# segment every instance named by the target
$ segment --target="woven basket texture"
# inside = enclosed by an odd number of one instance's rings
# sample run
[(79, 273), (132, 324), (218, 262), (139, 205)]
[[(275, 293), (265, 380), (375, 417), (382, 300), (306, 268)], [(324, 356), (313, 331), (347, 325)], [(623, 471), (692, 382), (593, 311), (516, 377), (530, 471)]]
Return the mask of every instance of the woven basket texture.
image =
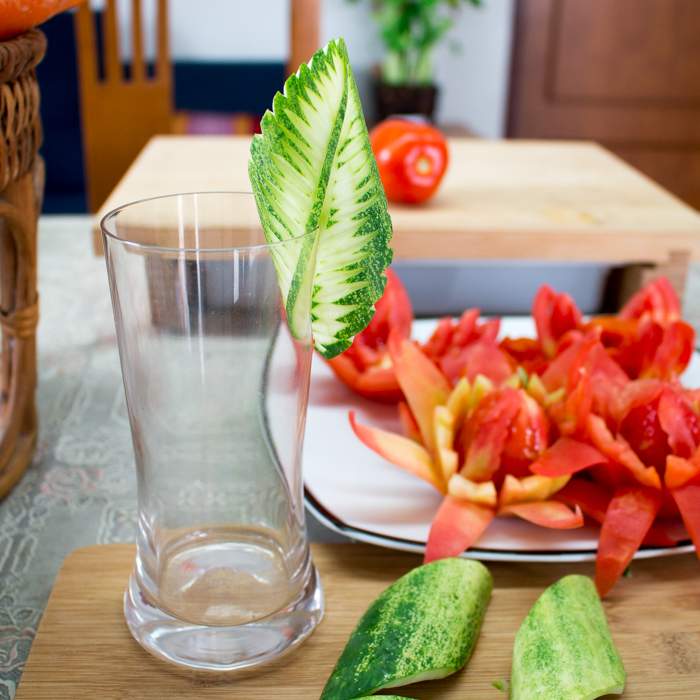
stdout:
[(35, 28), (21, 35), (0, 43), (0, 192), (10, 183), (31, 170), (42, 141), (42, 129), (39, 109), (40, 105), (39, 89), (34, 68), (42, 59), (46, 51), (46, 39), (43, 33)]

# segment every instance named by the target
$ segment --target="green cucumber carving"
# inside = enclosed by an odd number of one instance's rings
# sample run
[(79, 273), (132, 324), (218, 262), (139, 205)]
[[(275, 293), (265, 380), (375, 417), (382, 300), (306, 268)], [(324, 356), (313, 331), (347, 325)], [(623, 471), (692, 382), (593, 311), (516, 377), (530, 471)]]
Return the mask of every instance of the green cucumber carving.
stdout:
[(373, 305), (382, 295), (386, 279), (382, 273), (392, 261), (392, 251), (388, 246), (392, 233), (386, 199), (379, 177), (344, 41), (331, 42), (287, 80), (283, 93), (274, 97), (273, 112), (266, 112), (261, 124), (262, 134), (253, 138), (249, 174), (263, 228), (270, 243), (295, 237), (318, 230), (295, 260), (273, 249), (273, 257), (292, 333), (299, 338), (304, 329), (297, 329), (297, 304), (309, 304), (309, 299), (300, 298), (301, 281), (308, 274), (314, 275), (311, 304), (312, 328), (316, 349), (328, 360), (350, 346), (355, 334), (364, 329), (374, 313)]

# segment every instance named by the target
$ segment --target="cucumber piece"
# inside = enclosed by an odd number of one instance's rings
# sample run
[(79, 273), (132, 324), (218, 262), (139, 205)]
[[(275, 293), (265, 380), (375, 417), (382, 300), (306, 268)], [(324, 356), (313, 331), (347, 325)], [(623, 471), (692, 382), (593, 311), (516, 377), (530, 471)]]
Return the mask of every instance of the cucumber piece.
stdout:
[(344, 42), (341, 38), (337, 43), (333, 40), (285, 82), (284, 94), (275, 95), (272, 112), (268, 111), (261, 122), (262, 134), (253, 137), (249, 175), (262, 225), (269, 243), (286, 240), (317, 230), (317, 235), (300, 254), (273, 248), (272, 253), (292, 335), (302, 338), (306, 329), (296, 326), (306, 314), (294, 311), (298, 304), (308, 309), (309, 297), (299, 291), (313, 274), (311, 306), (312, 330), (316, 349), (328, 360), (349, 347), (355, 334), (365, 328), (374, 314), (373, 304), (382, 296), (386, 280), (382, 273), (392, 261), (392, 251), (388, 246), (392, 233), (391, 222)]
[(590, 700), (604, 695), (622, 693), (626, 679), (626, 673), (609, 631), (604, 611), (593, 583), (588, 577), (570, 574), (547, 589), (534, 605), (515, 637), (511, 678), (510, 700)]
[(413, 570), (398, 580), (375, 599), (357, 624), (322, 693), (321, 700), (346, 700), (371, 694), (383, 688), (391, 688), (421, 681), (442, 678), (457, 671), (467, 662), (476, 642), (493, 586), (491, 575), (481, 563), (473, 560), (450, 558), (436, 561)]

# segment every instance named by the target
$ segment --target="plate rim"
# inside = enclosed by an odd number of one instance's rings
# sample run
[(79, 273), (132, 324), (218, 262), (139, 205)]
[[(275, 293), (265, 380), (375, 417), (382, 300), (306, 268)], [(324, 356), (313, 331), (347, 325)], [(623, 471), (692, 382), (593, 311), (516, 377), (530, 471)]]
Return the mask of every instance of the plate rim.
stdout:
[[(304, 485), (304, 502), (307, 509), (324, 525), (334, 532), (355, 540), (391, 549), (421, 554), (425, 553), (426, 543), (380, 534), (350, 525), (345, 522), (320, 503), (306, 485)], [(460, 558), (499, 562), (568, 563), (595, 561), (598, 550), (582, 550), (567, 552), (548, 553), (541, 550), (532, 550), (526, 552), (486, 549), (474, 547), (460, 553)], [(658, 547), (639, 549), (634, 555), (633, 559), (642, 559), (688, 553), (695, 551), (694, 544), (685, 541), (677, 543), (674, 547)]]

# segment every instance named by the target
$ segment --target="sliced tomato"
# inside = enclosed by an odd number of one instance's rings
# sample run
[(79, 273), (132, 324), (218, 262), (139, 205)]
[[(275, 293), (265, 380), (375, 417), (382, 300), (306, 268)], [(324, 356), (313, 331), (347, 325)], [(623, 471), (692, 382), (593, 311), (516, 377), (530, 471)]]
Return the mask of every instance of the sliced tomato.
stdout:
[(591, 469), (594, 477), (606, 471), (611, 479), (606, 481), (616, 487), (625, 483), (636, 483), (661, 491), (661, 481), (658, 471), (652, 466), (646, 467), (622, 435), (613, 436), (602, 418), (594, 414), (590, 414), (587, 427), (587, 435), (595, 447), (611, 461), (620, 467), (619, 471), (607, 467), (603, 470), (596, 468)]
[(618, 319), (625, 320), (640, 319), (646, 316), (651, 317), (658, 325), (666, 326), (672, 322), (681, 319), (681, 306), (675, 290), (666, 277), (660, 276), (644, 286), (638, 291), (632, 297), (618, 313)]
[(450, 479), (448, 485), (448, 494), (471, 502), (494, 507), (497, 505), (498, 495), (493, 481), (483, 482), (474, 482), (464, 478), (458, 474), (454, 474)]
[(593, 340), (597, 340), (597, 335), (588, 335), (574, 331), (569, 336), (570, 342), (566, 348), (560, 348), (559, 354), (551, 361), (546, 370), (541, 376), (541, 380), (549, 392), (553, 392), (559, 389), (567, 386), (573, 365), (582, 350)]
[(326, 361), (336, 376), (354, 392), (368, 399), (386, 403), (395, 403), (403, 399), (403, 394), (396, 378), (393, 368), (383, 369), (373, 368), (359, 371), (347, 352)]
[(532, 314), (536, 326), (538, 339), (545, 355), (549, 358), (553, 358), (556, 353), (558, 342), (567, 332), (578, 328), (582, 320), (582, 316), (574, 301), (568, 294), (555, 292), (548, 285), (544, 284), (539, 289), (533, 301)]
[[(599, 523), (603, 523), (608, 506), (613, 496), (613, 492), (596, 483), (580, 478), (573, 478), (553, 496), (554, 499), (562, 502), (572, 507), (579, 506), (584, 514)], [(644, 546), (664, 547), (673, 546), (677, 543), (662, 528), (652, 524), (642, 542)]]
[(668, 387), (659, 398), (658, 411), (658, 417), (661, 428), (666, 433), (669, 448), (674, 455), (689, 458), (695, 451), (700, 441), (700, 421), (690, 405), (681, 394)]
[(653, 356), (650, 361), (646, 362), (640, 376), (666, 380), (683, 372), (689, 363), (694, 348), (695, 332), (690, 325), (682, 321), (675, 321), (664, 330), (661, 341), (655, 349)]
[(367, 327), (356, 335), (351, 346), (343, 353), (327, 362), (337, 377), (352, 390), (366, 398), (387, 403), (395, 403), (403, 398), (403, 393), (396, 378), (387, 347), (389, 335), (392, 331), (405, 338), (410, 337), (413, 313), (409, 297), (400, 279), (390, 268), (384, 271), (387, 279), (384, 293), (375, 305), (375, 313)]
[(632, 409), (650, 404), (659, 398), (665, 387), (664, 383), (656, 379), (637, 379), (629, 382), (622, 390), (618, 404), (618, 413), (617, 418), (618, 422), (622, 421)]
[(589, 348), (584, 365), (590, 376), (592, 399), (592, 410), (606, 419), (610, 419), (614, 421), (619, 413), (619, 400), (630, 380), (625, 372), (608, 354), (601, 341), (595, 341)]
[[(681, 393), (664, 383), (647, 380), (645, 384), (638, 381), (637, 398), (631, 402), (631, 407), (621, 421), (619, 431), (644, 463), (655, 467), (661, 477), (663, 477), (668, 455), (672, 454), (686, 458), (690, 457), (700, 442), (700, 420), (690, 404)], [(638, 405), (643, 397), (656, 395), (650, 402)]]
[(593, 398), (590, 377), (586, 369), (582, 366), (571, 373), (579, 377), (572, 389), (572, 380), (569, 381), (569, 390), (565, 398), (551, 407), (549, 415), (557, 424), (559, 431), (562, 435), (580, 438), (585, 434), (588, 420), (592, 407)]
[(496, 344), (490, 341), (480, 339), (458, 350), (451, 351), (439, 360), (439, 364), (443, 372), (453, 381), (465, 375), (471, 383), (480, 374), (499, 384), (509, 377), (514, 372), (507, 357)]
[(520, 410), (522, 404), (519, 392), (507, 386), (496, 391), (486, 394), (471, 414), (456, 439), (456, 447), (463, 460), (463, 465), (459, 472), (462, 476), (473, 481), (489, 481), (498, 470), (505, 443), (508, 438), (511, 424)]
[(687, 459), (671, 455), (667, 457), (665, 477), (665, 486), (670, 489), (679, 488), (696, 477), (700, 476), (700, 448), (693, 455), (691, 459)]
[(549, 362), (542, 349), (540, 343), (536, 339), (526, 338), (514, 338), (507, 337), (500, 341), (498, 348), (511, 360), (511, 365), (515, 367), (520, 366), (529, 374), (534, 374), (541, 375), (546, 369)]
[(558, 439), (538, 460), (531, 465), (530, 469), (533, 473), (549, 477), (557, 477), (576, 473), (596, 464), (608, 463), (607, 457), (598, 450), (584, 442), (564, 436)]
[(603, 522), (609, 504), (613, 496), (613, 492), (598, 484), (581, 478), (571, 478), (567, 484), (554, 494), (553, 498), (572, 507), (580, 507), (584, 514), (594, 519), (599, 523)]
[(390, 331), (398, 332), (402, 337), (410, 337), (411, 329), (414, 316), (409, 296), (399, 276), (389, 267), (384, 273), (387, 279), (383, 296), (375, 303), (375, 313), (363, 333), (367, 337), (372, 337), (386, 346)]
[(517, 477), (527, 476), (530, 472), (529, 467), (531, 463), (539, 458), (545, 451), (549, 442), (550, 427), (548, 419), (540, 405), (521, 388), (518, 392), (520, 400), (520, 408), (511, 422), (501, 455), (500, 474), (499, 482), (505, 474), (511, 474)]
[[(432, 335), (422, 347), (422, 351), (431, 359), (435, 362), (439, 362), (439, 358), (443, 356), (449, 347), (454, 333), (454, 323), (450, 317), (446, 317), (441, 319)], [(477, 319), (479, 314), (478, 309), (475, 309)]]
[(671, 491), (680, 511), (684, 523), (692, 540), (699, 557), (700, 557), (700, 477), (696, 477), (681, 486)]
[(399, 333), (391, 332), (389, 336), (388, 347), (398, 382), (419, 428), (423, 443), (432, 455), (435, 451), (434, 420), (435, 406), (445, 405), (452, 390), (450, 382), (428, 357), (426, 357), (414, 343), (402, 337)]
[(560, 501), (542, 501), (515, 504), (503, 506), (499, 511), (499, 515), (504, 514), (515, 515), (540, 526), (555, 529), (569, 529), (581, 527), (584, 523), (582, 512), (577, 506), (574, 512)]
[(404, 436), (416, 442), (421, 443), (421, 437), (420, 430), (408, 406), (405, 401), (400, 401), (397, 406), (399, 419)]
[[(478, 308), (472, 308), (463, 312), (455, 328), (452, 340), (454, 345), (464, 347), (470, 343), (480, 338), (483, 333), (484, 327), (479, 328), (478, 323), (480, 312)], [(496, 322), (496, 335), (500, 323), (500, 319), (494, 319), (488, 327), (490, 336), (493, 334), (494, 321)]]
[(443, 493), (447, 492), (447, 487), (441, 472), (439, 473), (428, 452), (423, 446), (408, 438), (383, 430), (366, 426), (356, 423), (354, 411), (349, 411), (349, 419), (353, 430), (358, 438), (368, 447), (387, 460), (412, 474), (423, 479)]
[(507, 473), (502, 485), (499, 496), (499, 503), (501, 507), (518, 503), (546, 501), (569, 481), (569, 476), (554, 478), (537, 475), (532, 475), (519, 479)]
[(662, 497), (660, 492), (654, 489), (624, 486), (616, 490), (606, 512), (601, 529), (596, 561), (596, 587), (601, 598), (605, 597), (625, 570), (641, 545), (655, 518), (661, 505)]
[(512, 374), (514, 368), (511, 364), (507, 355), (499, 349), (496, 341), (500, 326), (500, 319), (491, 319), (483, 323), (478, 324), (479, 310), (474, 308), (464, 312), (456, 324), (451, 318), (442, 319), (431, 337), (422, 347), (422, 351), (438, 365), (445, 375), (454, 382), (464, 375), (472, 382), (479, 373), (498, 383), (502, 382)]
[(491, 508), (474, 503), (464, 499), (449, 495), (444, 498), (431, 526), (425, 552), (425, 564), (439, 559), (458, 556), (474, 543), (494, 518), (496, 512)]

